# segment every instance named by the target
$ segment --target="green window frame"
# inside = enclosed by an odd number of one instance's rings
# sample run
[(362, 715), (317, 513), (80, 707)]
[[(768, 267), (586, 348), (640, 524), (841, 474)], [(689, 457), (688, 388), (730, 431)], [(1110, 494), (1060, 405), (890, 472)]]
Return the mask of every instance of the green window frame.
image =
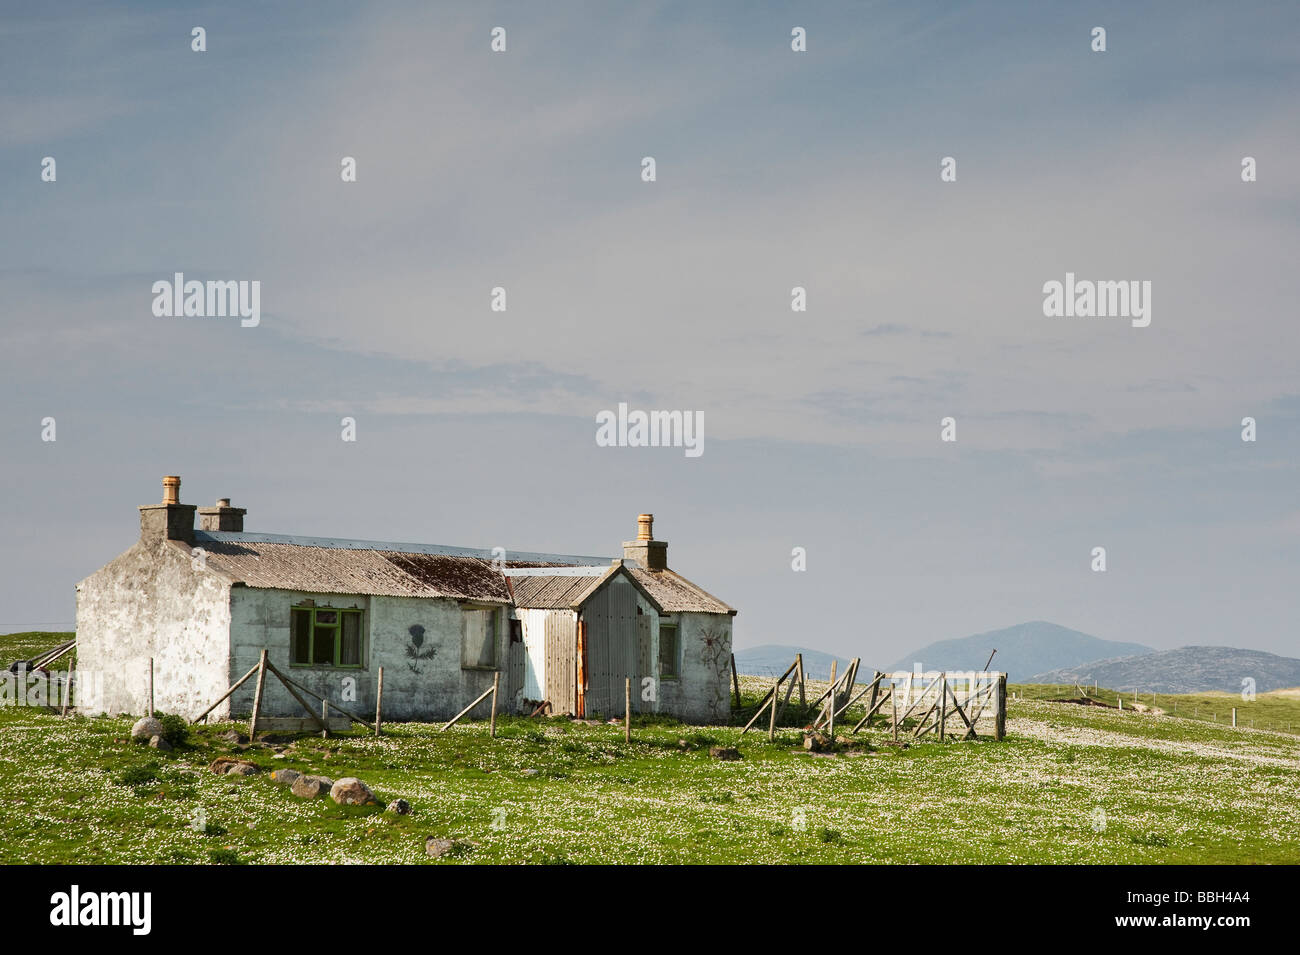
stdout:
[(461, 669), (499, 670), (498, 653), (499, 622), (502, 616), (501, 608), (496, 606), (471, 606), (462, 607), (461, 647), (462, 651)]
[(680, 678), (680, 632), (678, 623), (666, 623), (661, 621), (659, 627), (659, 652), (660, 680), (676, 680)]
[(364, 617), (361, 609), (306, 606), (293, 606), (291, 610), (290, 645), (290, 665), (294, 667), (324, 667), (348, 669), (364, 668), (366, 656)]

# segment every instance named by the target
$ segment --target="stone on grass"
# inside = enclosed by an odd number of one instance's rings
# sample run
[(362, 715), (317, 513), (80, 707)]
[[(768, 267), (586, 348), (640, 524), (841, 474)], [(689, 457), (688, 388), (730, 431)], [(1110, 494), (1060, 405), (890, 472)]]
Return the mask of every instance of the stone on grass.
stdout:
[(140, 719), (132, 726), (131, 734), (132, 740), (148, 742), (153, 736), (161, 736), (164, 731), (161, 721), (151, 715)]
[(442, 838), (434, 836), (428, 836), (425, 845), (427, 855), (434, 858), (460, 855), (472, 850), (476, 843), (466, 840)]
[(711, 746), (709, 752), (710, 756), (719, 760), (728, 761), (740, 760), (742, 757), (738, 749), (734, 747)]
[(411, 810), (409, 802), (407, 800), (399, 798), (389, 803), (387, 807), (387, 811), (400, 815), (405, 815), (410, 814)]
[(367, 785), (356, 777), (345, 777), (334, 782), (330, 789), (330, 797), (337, 803), (341, 805), (364, 805), (375, 804), (379, 802)]
[(325, 777), (310, 775), (300, 775), (291, 783), (291, 792), (300, 798), (311, 799), (328, 794), (333, 786), (333, 781)]
[(270, 778), (277, 783), (286, 786), (291, 786), (294, 781), (302, 775), (302, 774), (295, 770), (286, 768), (273, 771)]
[(259, 772), (259, 767), (254, 763), (229, 757), (219, 757), (211, 762), (209, 771), (219, 775), (253, 775)]
[(154, 735), (149, 741), (149, 746), (162, 751), (171, 751), (175, 748), (165, 738), (159, 735)]

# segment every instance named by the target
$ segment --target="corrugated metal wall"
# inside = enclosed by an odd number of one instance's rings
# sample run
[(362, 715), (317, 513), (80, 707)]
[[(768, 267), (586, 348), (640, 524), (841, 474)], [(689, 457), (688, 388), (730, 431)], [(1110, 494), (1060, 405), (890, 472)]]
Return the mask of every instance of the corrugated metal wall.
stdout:
[(625, 581), (616, 578), (589, 598), (583, 608), (583, 618), (587, 625), (588, 663), (588, 690), (586, 698), (586, 713), (614, 716), (622, 713), (624, 708), (625, 678), (632, 677), (634, 705), (639, 698), (639, 682), (637, 670), (638, 647), (637, 596), (635, 588)]
[(556, 715), (573, 714), (576, 706), (576, 619), (572, 611), (547, 611), (544, 623), (544, 677), (545, 689), (544, 698), (552, 704), (552, 713)]

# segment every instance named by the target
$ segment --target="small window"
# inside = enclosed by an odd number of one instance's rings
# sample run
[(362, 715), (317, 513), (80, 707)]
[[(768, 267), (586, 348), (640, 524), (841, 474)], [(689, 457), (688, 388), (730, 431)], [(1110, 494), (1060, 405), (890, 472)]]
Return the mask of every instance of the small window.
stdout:
[(467, 608), (463, 610), (462, 633), (462, 668), (471, 669), (497, 669), (496, 646), (498, 608)]
[(677, 624), (669, 624), (661, 623), (659, 629), (659, 647), (660, 679), (676, 679), (680, 676), (678, 663), (680, 652), (678, 628)]
[(291, 609), (291, 664), (296, 666), (340, 667), (361, 668), (364, 660), (362, 611), (353, 609), (342, 610), (330, 608), (296, 607)]

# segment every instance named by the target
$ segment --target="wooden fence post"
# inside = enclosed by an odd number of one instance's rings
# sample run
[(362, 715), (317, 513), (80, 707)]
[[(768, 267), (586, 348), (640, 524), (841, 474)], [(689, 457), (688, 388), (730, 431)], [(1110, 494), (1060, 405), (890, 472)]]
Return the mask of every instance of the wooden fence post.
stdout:
[(322, 724), (321, 735), (321, 739), (327, 739), (329, 735), (328, 725), (329, 711), (329, 705), (327, 700), (321, 700), (321, 726)]
[(948, 686), (946, 676), (946, 671), (940, 674), (940, 707), (938, 727), (939, 741), (943, 742), (945, 738), (947, 706)]
[(490, 715), (490, 738), (495, 740), (496, 719), (497, 709), (500, 671), (499, 670), (494, 673)]
[(806, 707), (805, 673), (802, 661), (802, 653), (796, 655), (797, 673), (799, 684), (799, 688), (800, 708)]
[(830, 712), (832, 720), (831, 726), (832, 740), (833, 738), (833, 720), (835, 689), (837, 665), (838, 661), (837, 658), (833, 658), (830, 670), (828, 691)]
[(774, 737), (777, 711), (777, 703), (779, 694), (780, 680), (774, 686), (772, 691), (771, 708), (769, 716), (769, 742), (773, 741)]
[(1003, 673), (998, 677), (997, 697), (998, 711), (997, 709), (995, 736), (996, 740), (1001, 740), (1005, 737), (1006, 714), (1007, 674)]
[(1231, 724), (1233, 728), (1237, 727), (1237, 708), (1233, 706), (1232, 711), (1232, 717)]
[(383, 683), (384, 669), (382, 666), (378, 668), (376, 700), (375, 725), (375, 735), (379, 736), (381, 732), (382, 706)]
[(738, 681), (738, 674), (733, 652), (730, 657), (731, 674), (732, 678), (734, 702), (735, 708), (739, 709), (741, 702), (740, 688)]
[(890, 696), (893, 731), (893, 738), (894, 742), (898, 742), (898, 718), (897, 699), (895, 694), (893, 681), (891, 679), (891, 685)]
[(625, 677), (625, 742), (630, 744), (631, 738), (630, 727), (631, 705), (631, 682), (630, 677)]
[(60, 716), (66, 716), (72, 692), (72, 683), (75, 669), (76, 661), (72, 660), (69, 664), (67, 675), (65, 679), (63, 700)]
[(256, 731), (265, 680), (267, 660), (267, 651), (264, 647), (260, 652), (257, 680), (252, 714), (250, 720), (249, 739), (250, 743), (255, 742)]

